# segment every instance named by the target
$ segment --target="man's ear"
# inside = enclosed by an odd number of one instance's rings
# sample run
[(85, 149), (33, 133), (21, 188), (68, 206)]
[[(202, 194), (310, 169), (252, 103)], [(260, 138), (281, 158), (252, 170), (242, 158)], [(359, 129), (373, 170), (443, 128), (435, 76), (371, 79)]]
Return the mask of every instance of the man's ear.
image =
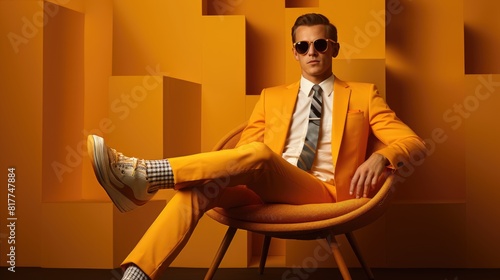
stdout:
[(296, 61), (299, 61), (299, 56), (298, 58), (299, 55), (296, 51), (294, 47), (292, 47), (292, 52), (294, 57)]
[(340, 48), (340, 44), (339, 43), (335, 43), (334, 42), (333, 47), (332, 57), (335, 58), (338, 56)]

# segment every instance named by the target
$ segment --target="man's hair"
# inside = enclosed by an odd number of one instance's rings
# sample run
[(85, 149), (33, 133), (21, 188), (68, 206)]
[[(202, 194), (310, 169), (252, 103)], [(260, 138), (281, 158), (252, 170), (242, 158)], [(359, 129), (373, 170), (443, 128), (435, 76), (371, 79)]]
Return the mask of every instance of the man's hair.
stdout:
[(324, 25), (326, 29), (326, 33), (328, 38), (337, 42), (337, 28), (331, 23), (327, 17), (321, 14), (313, 13), (309, 13), (298, 17), (293, 25), (291, 34), (292, 36), (292, 42), (295, 43), (295, 37), (296, 29), (300, 26)]

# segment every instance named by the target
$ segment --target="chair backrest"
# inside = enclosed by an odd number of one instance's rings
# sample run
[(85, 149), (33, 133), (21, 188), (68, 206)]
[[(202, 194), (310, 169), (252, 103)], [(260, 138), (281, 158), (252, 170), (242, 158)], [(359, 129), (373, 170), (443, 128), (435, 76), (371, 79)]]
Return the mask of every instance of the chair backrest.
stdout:
[(230, 149), (235, 147), (239, 140), (243, 131), (246, 126), (247, 122), (246, 122), (239, 125), (232, 130), (219, 140), (219, 142), (214, 146), (213, 150), (215, 151), (225, 149)]

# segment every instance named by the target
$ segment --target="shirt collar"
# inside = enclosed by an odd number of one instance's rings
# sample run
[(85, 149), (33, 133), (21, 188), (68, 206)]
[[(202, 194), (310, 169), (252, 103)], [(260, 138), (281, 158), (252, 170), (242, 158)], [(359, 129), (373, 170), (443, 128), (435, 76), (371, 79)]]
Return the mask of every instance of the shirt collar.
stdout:
[[(319, 84), (324, 92), (329, 93), (326, 95), (330, 96), (333, 92), (333, 87), (335, 76), (332, 74), (331, 76), (323, 81)], [(300, 85), (300, 91), (309, 96), (312, 93), (311, 90), (314, 85), (315, 84), (308, 80), (303, 76), (301, 76)]]

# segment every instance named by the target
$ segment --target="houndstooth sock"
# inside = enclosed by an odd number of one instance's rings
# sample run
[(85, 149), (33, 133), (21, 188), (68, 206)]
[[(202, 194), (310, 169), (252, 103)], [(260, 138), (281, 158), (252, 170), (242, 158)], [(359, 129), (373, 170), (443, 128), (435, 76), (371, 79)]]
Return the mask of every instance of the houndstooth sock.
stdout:
[(133, 265), (128, 266), (122, 278), (122, 280), (149, 280), (150, 278), (138, 267), (132, 264)]
[(174, 187), (174, 178), (173, 171), (167, 158), (162, 160), (146, 160), (148, 183), (149, 181), (149, 187), (148, 192), (154, 192), (159, 189), (172, 188)]

